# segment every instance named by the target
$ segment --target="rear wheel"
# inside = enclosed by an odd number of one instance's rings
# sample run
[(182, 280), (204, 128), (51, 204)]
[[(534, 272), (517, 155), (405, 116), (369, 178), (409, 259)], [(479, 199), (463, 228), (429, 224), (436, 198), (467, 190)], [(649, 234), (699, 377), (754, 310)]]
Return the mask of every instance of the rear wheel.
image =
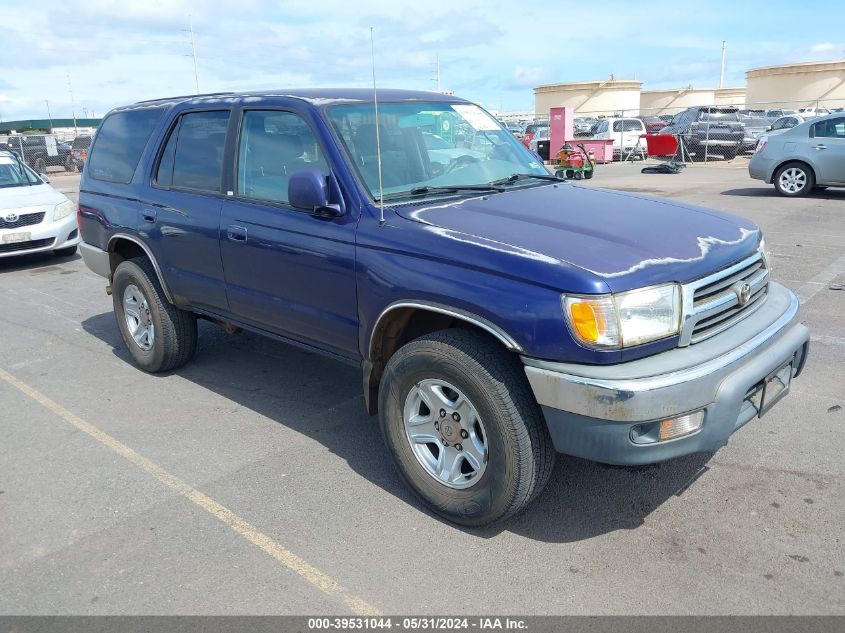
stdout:
[(34, 168), (37, 174), (45, 174), (47, 168), (46, 161), (42, 158), (37, 158), (34, 163)]
[(553, 468), (555, 453), (542, 415), (518, 360), (486, 335), (469, 330), (451, 329), (427, 335), (406, 344), (388, 362), (381, 382), (379, 395), (380, 423), (384, 437), (400, 472), (408, 484), (433, 511), (454, 522), (469, 526), (480, 526), (502, 520), (517, 513), (533, 500), (546, 484)]
[(113, 276), (112, 291), (114, 311), (122, 337), (136, 364), (145, 371), (152, 373), (172, 370), (186, 363), (195, 353), (197, 338), (196, 315), (177, 308), (167, 301), (154, 269), (149, 259), (142, 257), (120, 262)]
[(792, 162), (784, 165), (777, 170), (774, 179), (774, 186), (779, 194), (788, 197), (798, 197), (806, 195), (813, 190), (815, 183), (814, 173), (806, 164), (798, 162)]

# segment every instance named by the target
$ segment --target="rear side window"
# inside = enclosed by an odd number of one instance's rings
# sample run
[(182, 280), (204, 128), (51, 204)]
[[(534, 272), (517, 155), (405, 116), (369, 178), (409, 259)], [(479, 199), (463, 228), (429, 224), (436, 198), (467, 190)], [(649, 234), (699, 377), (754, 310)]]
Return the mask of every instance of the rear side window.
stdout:
[(834, 118), (819, 122), (815, 124), (815, 137), (836, 138), (845, 138), (845, 118)]
[(146, 108), (137, 110), (118, 112), (107, 117), (102, 123), (95, 143), (88, 161), (87, 172), (94, 179), (111, 182), (127, 184), (131, 181), (145, 146), (151, 135), (163, 112), (163, 108)]
[(181, 116), (169, 136), (157, 170), (155, 181), (156, 185), (215, 193), (220, 192), (224, 148), (230, 111), (189, 112)]

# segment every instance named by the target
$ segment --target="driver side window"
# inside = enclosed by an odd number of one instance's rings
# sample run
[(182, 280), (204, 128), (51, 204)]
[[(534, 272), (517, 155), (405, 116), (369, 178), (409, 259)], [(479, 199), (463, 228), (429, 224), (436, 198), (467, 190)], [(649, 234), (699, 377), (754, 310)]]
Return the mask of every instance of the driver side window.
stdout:
[(243, 116), (238, 155), (238, 194), (244, 197), (283, 204), (288, 204), (288, 183), (291, 174), (299, 170), (316, 167), (328, 176), (329, 169), (321, 148), (307, 122), (295, 113), (282, 111), (246, 111)]

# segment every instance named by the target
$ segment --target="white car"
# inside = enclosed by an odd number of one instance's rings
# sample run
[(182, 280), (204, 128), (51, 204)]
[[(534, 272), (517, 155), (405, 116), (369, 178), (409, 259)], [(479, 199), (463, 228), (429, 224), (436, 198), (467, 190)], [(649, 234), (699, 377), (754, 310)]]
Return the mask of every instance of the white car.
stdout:
[(51, 251), (60, 256), (66, 256), (74, 253), (80, 241), (75, 204), (48, 184), (45, 177), (39, 175), (23, 164), (12, 152), (0, 152), (0, 258), (30, 253)]
[(831, 112), (825, 108), (818, 108), (809, 107), (805, 108), (800, 108), (797, 113), (806, 119), (808, 118), (821, 116), (829, 114)]
[(629, 155), (633, 158), (647, 159), (647, 148), (645, 139), (639, 138), (647, 133), (644, 122), (636, 118), (605, 118), (600, 121), (592, 138), (603, 140), (612, 140), (614, 160), (627, 158)]

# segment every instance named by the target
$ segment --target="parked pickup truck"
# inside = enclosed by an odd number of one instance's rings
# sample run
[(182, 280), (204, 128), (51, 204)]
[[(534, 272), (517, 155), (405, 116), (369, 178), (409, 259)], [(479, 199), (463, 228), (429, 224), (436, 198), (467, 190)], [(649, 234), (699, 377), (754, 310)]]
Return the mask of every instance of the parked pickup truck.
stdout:
[(744, 150), (743, 146), (746, 134), (744, 125), (736, 108), (709, 106), (705, 107), (692, 107), (676, 115), (670, 123), (659, 132), (663, 134), (675, 134), (682, 138), (686, 150), (699, 160), (717, 155), (727, 159), (735, 157)]
[[(208, 95), (143, 102), (111, 111), (98, 129), (81, 181), (79, 215), (85, 264), (108, 280), (118, 328), (136, 364), (147, 372), (172, 371), (188, 361), (196, 351), (198, 318), (257, 332), (361, 367), (364, 407), (379, 418), (386, 444), (408, 484), (435, 512), (460, 524), (478, 526), (509, 517), (530, 503), (547, 484), (557, 451), (612, 464), (644, 464), (721, 447), (735, 431), (776, 404), (805, 365), (809, 331), (799, 323), (796, 295), (772, 280), (761, 231), (747, 219), (675, 202), (579, 186), (553, 177), (518, 140), (482, 108), (454, 97), (424, 92), (379, 90), (377, 108), (371, 91), (358, 90), (311, 91)], [(432, 160), (424, 138), (434, 133), (456, 149), (447, 162)]]

